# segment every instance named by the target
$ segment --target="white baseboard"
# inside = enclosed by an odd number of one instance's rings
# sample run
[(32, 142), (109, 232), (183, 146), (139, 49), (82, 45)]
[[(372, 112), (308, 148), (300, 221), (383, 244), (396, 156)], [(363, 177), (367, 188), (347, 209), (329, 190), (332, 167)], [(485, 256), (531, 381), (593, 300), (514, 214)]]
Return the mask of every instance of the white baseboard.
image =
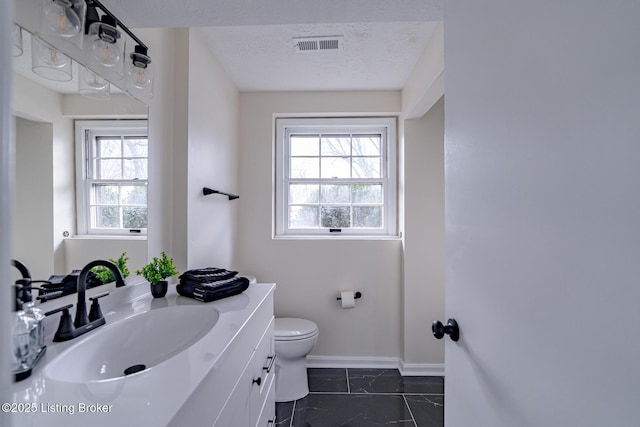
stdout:
[(402, 376), (445, 376), (445, 364), (423, 364), (407, 363), (402, 360), (400, 362), (399, 370)]
[(402, 376), (444, 376), (444, 364), (425, 364), (405, 363), (403, 359), (392, 357), (369, 357), (347, 356), (315, 356), (311, 355), (306, 357), (306, 366), (309, 368), (355, 368), (378, 369), (398, 369)]

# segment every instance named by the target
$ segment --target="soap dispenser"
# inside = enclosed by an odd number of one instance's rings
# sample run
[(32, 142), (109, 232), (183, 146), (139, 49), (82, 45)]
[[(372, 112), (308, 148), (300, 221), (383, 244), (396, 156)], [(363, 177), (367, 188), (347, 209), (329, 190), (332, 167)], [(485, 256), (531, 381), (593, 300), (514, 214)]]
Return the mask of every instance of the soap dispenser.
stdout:
[(26, 316), (23, 307), (21, 299), (22, 285), (15, 284), (15, 309), (12, 327), (12, 352), (13, 354), (12, 363), (13, 373), (17, 382), (30, 376), (31, 372), (31, 361), (30, 344), (35, 334), (36, 326), (32, 319)]
[(22, 287), (22, 295), (23, 309), (25, 314), (35, 326), (35, 330), (30, 337), (30, 366), (33, 367), (39, 360), (46, 350), (46, 346), (44, 344), (44, 327), (43, 320), (45, 316), (39, 308), (35, 307), (35, 303), (33, 302), (31, 286), (31, 279), (27, 278), (16, 280), (16, 284), (23, 286)]

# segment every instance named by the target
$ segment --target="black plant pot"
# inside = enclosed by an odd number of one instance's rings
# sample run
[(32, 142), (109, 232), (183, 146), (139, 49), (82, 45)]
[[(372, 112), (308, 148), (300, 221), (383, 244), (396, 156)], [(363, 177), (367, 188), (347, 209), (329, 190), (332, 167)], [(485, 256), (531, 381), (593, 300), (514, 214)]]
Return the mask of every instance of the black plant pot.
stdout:
[(153, 297), (157, 298), (161, 298), (165, 296), (167, 292), (168, 288), (168, 282), (166, 281), (161, 281), (156, 284), (150, 284), (151, 294), (152, 292)]

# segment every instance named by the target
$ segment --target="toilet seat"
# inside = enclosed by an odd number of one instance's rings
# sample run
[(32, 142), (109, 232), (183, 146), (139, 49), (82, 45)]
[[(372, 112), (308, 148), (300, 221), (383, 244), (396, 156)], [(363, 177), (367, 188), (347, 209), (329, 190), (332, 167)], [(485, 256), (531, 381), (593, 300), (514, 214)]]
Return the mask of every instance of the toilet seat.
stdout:
[(293, 318), (276, 318), (274, 324), (274, 339), (277, 341), (290, 341), (306, 339), (313, 337), (318, 334), (318, 326), (313, 322), (305, 319)]

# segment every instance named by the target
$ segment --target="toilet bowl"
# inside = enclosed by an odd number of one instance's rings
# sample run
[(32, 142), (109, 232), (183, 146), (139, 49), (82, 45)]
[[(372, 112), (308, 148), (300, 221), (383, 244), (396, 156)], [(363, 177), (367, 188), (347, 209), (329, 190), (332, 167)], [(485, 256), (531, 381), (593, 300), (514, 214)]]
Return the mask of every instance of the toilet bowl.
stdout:
[(316, 343), (318, 335), (318, 329), (316, 324), (309, 320), (293, 318), (276, 318), (274, 325), (274, 342), (276, 357), (275, 363), (276, 367), (276, 402), (286, 402), (304, 398), (309, 392), (306, 365), (306, 357), (312, 350)]

